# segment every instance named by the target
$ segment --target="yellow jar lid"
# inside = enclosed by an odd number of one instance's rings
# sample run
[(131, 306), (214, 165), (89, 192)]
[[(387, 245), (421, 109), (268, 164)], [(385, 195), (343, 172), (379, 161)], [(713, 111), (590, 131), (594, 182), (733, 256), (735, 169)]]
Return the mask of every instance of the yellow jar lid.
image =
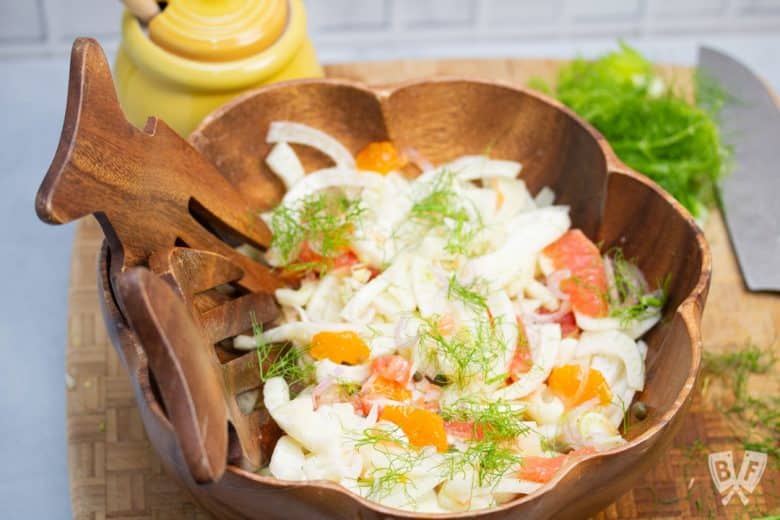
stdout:
[(264, 50), (273, 44), (284, 31), (288, 15), (288, 0), (170, 0), (163, 12), (153, 18), (149, 24), (149, 37), (159, 47), (178, 56), (198, 61), (221, 62), (247, 58)]

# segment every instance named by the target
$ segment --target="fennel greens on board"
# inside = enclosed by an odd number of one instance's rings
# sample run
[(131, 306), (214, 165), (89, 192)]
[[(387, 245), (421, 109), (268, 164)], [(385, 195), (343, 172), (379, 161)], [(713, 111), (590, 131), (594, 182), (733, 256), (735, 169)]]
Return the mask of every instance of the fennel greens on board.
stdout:
[(619, 50), (607, 54), (594, 61), (577, 59), (559, 69), (554, 88), (536, 78), (528, 85), (553, 95), (593, 125), (608, 141), (619, 158), (629, 166), (653, 179), (687, 208), (696, 217), (701, 219), (716, 200), (717, 183), (726, 172), (731, 151), (723, 142), (717, 123), (719, 112), (728, 95), (712, 81), (696, 73), (693, 105), (681, 89), (667, 83), (654, 73), (652, 64), (635, 50), (621, 43)]

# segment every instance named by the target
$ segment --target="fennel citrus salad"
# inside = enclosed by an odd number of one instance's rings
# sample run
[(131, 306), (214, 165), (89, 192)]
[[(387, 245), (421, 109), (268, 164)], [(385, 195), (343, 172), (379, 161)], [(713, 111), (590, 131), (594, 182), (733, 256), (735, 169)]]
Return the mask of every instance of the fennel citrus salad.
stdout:
[[(522, 179), (520, 163), (471, 154), (434, 167), (412, 149), (399, 150), (390, 142), (370, 143), (355, 158), (340, 142), (321, 131), (297, 122), (272, 122), (266, 139), (273, 147), (264, 161), (288, 189), (277, 209), (262, 216), (273, 230), (273, 241), (264, 259), (291, 283), (274, 294), (283, 311), (278, 322), (234, 339), (234, 348), (257, 351), (263, 387), (262, 403), (283, 432), (263, 473), (286, 481), (327, 480), (383, 505), (419, 512), (454, 512), (488, 508), (535, 491), (576, 459), (624, 444), (619, 428), (636, 393), (644, 389), (646, 344), (639, 338), (660, 319), (665, 291), (651, 289), (638, 268), (615, 249), (605, 254), (579, 230), (572, 228), (567, 206), (555, 204), (555, 194), (547, 187), (532, 196)], [(331, 158), (335, 166), (306, 173), (292, 145), (313, 147)]]

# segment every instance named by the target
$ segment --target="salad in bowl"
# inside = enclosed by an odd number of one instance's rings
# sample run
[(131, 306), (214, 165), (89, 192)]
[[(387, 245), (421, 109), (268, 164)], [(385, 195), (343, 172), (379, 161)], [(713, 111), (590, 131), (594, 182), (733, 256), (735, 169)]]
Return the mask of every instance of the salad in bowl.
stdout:
[[(356, 494), (388, 506), (417, 512), (444, 513), (486, 509), (537, 490), (573, 461), (625, 444), (620, 428), (630, 415), (641, 420), (647, 412), (635, 396), (644, 389), (647, 346), (640, 338), (660, 320), (666, 291), (651, 287), (637, 267), (616, 248), (604, 251), (571, 223), (568, 206), (556, 204), (556, 194), (547, 187), (532, 195), (524, 184), (521, 163), (492, 158), (488, 150), (434, 166), (412, 148), (399, 149), (389, 141), (370, 143), (354, 157), (340, 142), (320, 130), (295, 122), (275, 121), (265, 138), (273, 145), (265, 161), (287, 190), (279, 206), (262, 216), (273, 232), (273, 242), (263, 257), (290, 285), (274, 292), (282, 310), (279, 322), (233, 340), (236, 349), (257, 351), (263, 383), (263, 405), (283, 432), (263, 473), (285, 481), (320, 480), (335, 482)], [(335, 165), (306, 174), (294, 146), (312, 147), (330, 158)]]

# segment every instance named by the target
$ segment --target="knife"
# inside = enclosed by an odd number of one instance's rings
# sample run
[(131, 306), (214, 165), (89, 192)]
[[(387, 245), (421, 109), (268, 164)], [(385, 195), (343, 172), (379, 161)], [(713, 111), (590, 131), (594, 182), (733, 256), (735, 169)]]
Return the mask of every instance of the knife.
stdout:
[(705, 76), (715, 80), (729, 96), (721, 114), (721, 132), (734, 151), (734, 168), (721, 184), (721, 201), (731, 241), (736, 253), (745, 284), (750, 291), (780, 291), (780, 165), (780, 108), (766, 84), (745, 66), (729, 56), (710, 48), (702, 47), (699, 51), (698, 66)]

